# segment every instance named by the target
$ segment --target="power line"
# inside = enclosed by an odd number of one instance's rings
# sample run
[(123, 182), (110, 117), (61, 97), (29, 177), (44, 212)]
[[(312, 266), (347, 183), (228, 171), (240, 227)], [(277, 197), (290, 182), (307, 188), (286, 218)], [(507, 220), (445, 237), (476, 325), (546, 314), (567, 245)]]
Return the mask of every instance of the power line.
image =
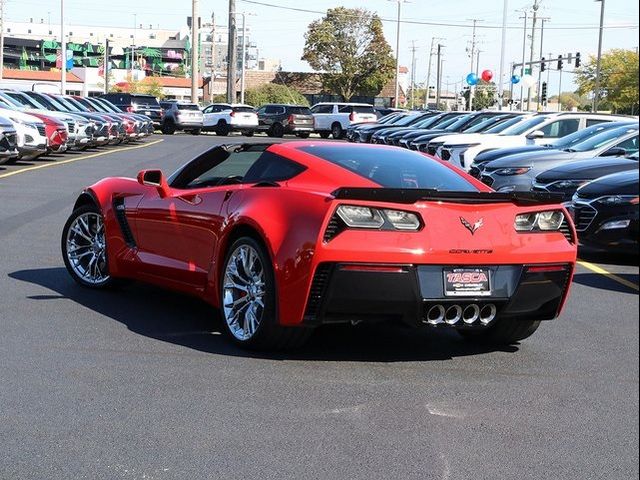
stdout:
[[(238, 0), (244, 3), (246, 3), (285, 10), (324, 15), (326, 11), (313, 10), (296, 7), (290, 7), (263, 2), (255, 0)], [(400, 23), (409, 24), (453, 27), (464, 28), (472, 28), (474, 25), (467, 24), (444, 22), (437, 22), (417, 20), (405, 20), (400, 20)], [(582, 30), (589, 29), (593, 30), (601, 28), (599, 26), (583, 25), (570, 25), (565, 26), (559, 25), (555, 27), (548, 27), (549, 29), (566, 30)], [(629, 25), (609, 25), (603, 27), (610, 29), (636, 29), (640, 26), (637, 24), (631, 24)], [(478, 25), (477, 28), (492, 29), (503, 29), (502, 25)], [(383, 17), (380, 17), (380, 21), (397, 23), (397, 20)], [(515, 25), (509, 25), (505, 28), (518, 30), (523, 27)], [(356, 15), (344, 15), (356, 18)]]

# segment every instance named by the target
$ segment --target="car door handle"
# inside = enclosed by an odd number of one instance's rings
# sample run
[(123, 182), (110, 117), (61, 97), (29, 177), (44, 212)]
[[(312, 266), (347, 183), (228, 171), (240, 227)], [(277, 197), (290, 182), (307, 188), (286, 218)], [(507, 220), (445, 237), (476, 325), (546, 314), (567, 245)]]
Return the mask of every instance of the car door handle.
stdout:
[(201, 203), (202, 202), (202, 198), (197, 194), (186, 194), (188, 195), (184, 195), (178, 196), (179, 199), (184, 201), (192, 205), (197, 205)]

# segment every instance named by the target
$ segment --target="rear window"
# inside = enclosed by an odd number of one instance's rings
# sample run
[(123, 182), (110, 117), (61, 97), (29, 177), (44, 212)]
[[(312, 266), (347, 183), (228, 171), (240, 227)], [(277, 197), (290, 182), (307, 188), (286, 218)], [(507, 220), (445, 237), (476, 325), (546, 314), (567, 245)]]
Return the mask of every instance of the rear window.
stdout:
[(179, 110), (186, 110), (199, 111), (199, 109), (198, 105), (192, 104), (177, 104), (178, 111)]
[(231, 109), (235, 112), (254, 113), (255, 113), (255, 109), (249, 106), (235, 106)]
[(441, 191), (460, 191), (473, 192), (478, 191), (475, 187), (461, 176), (445, 166), (419, 153), (402, 149), (380, 148), (368, 146), (344, 145), (315, 145), (299, 147), (300, 150), (337, 165), (372, 181), (386, 188), (401, 188), (434, 189)]
[(312, 114), (311, 110), (307, 107), (297, 106), (293, 106), (295, 107), (289, 107), (290, 114), (306, 115), (310, 115)]
[(373, 106), (359, 106), (347, 105), (343, 105), (339, 107), (339, 113), (345, 113), (368, 114), (375, 114), (375, 110)]
[(146, 105), (159, 106), (159, 102), (158, 101), (155, 97), (146, 95), (131, 95), (131, 102), (134, 103), (141, 105)]

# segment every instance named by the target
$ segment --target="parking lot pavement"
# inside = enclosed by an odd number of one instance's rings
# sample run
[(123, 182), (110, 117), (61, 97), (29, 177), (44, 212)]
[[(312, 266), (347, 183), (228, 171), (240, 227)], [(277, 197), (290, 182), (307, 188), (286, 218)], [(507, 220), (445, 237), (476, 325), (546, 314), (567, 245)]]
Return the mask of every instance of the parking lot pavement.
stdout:
[[(113, 292), (88, 291), (75, 285), (65, 271), (59, 250), (61, 228), (80, 189), (107, 175), (133, 176), (142, 168), (160, 167), (167, 173), (221, 139), (179, 135), (147, 147), (108, 154), (1, 178), (2, 173), (26, 166), (0, 171), (0, 295), (0, 479), (130, 478), (177, 479), (221, 478), (532, 479), (638, 478), (638, 291), (580, 264), (568, 304), (561, 318), (543, 325), (534, 336), (519, 345), (498, 350), (470, 346), (448, 331), (415, 330), (387, 325), (322, 328), (301, 351), (274, 355), (249, 353), (236, 349), (224, 338), (216, 311), (198, 301), (137, 283)], [(586, 261), (638, 286), (638, 259), (590, 254)]]

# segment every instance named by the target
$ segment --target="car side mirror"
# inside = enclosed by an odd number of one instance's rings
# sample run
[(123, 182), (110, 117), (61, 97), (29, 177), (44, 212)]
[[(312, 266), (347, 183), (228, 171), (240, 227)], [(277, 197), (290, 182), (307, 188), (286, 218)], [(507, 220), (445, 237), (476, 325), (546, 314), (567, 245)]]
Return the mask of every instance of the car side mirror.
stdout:
[(137, 178), (138, 183), (142, 185), (156, 188), (161, 198), (167, 197), (169, 194), (169, 187), (167, 182), (161, 170), (143, 170), (138, 173)]
[(619, 147), (612, 147), (600, 155), (604, 157), (625, 156), (627, 153), (626, 149)]
[(545, 135), (544, 131), (540, 130), (536, 130), (528, 134), (526, 138), (531, 140), (540, 139), (545, 137)]

